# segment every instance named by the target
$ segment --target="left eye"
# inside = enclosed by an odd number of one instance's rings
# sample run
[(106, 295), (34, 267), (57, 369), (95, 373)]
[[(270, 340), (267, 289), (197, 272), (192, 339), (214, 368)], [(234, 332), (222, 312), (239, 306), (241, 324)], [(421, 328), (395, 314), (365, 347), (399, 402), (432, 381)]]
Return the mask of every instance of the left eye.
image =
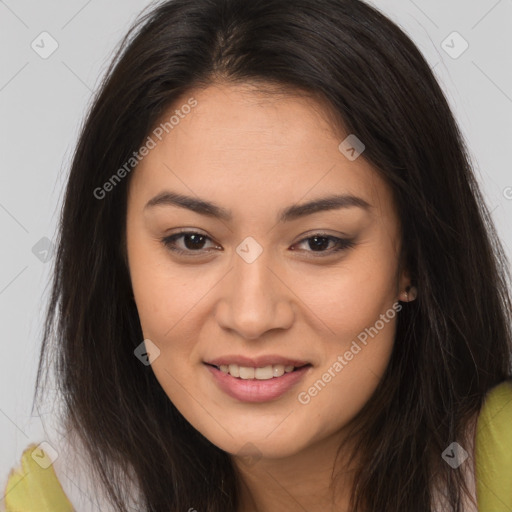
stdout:
[[(306, 252), (313, 252), (327, 253), (327, 255), (353, 247), (355, 244), (353, 240), (347, 239), (343, 239), (329, 235), (318, 233), (304, 239), (298, 245), (306, 243), (309, 247), (314, 249), (311, 251)], [(330, 242), (334, 243), (334, 247), (328, 250), (321, 250), (328, 246)]]
[[(207, 240), (211, 240), (208, 236), (195, 232), (182, 232), (163, 238), (161, 241), (166, 248), (177, 253), (190, 255), (194, 252), (198, 253), (204, 250), (204, 245)], [(297, 245), (307, 244), (311, 250), (306, 250), (306, 252), (319, 253), (322, 255), (327, 255), (353, 247), (355, 244), (351, 239), (343, 239), (329, 235), (318, 233), (299, 241)], [(177, 247), (177, 241), (182, 239), (184, 247)], [(330, 243), (334, 243), (334, 247), (326, 250)]]

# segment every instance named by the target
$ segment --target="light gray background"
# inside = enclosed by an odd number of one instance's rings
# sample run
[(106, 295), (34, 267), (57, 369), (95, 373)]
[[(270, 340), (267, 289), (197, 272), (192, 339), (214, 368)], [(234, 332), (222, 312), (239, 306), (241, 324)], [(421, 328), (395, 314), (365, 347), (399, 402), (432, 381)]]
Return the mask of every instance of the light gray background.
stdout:
[[(30, 442), (44, 440), (41, 419), (30, 414), (44, 308), (48, 297), (51, 259), (44, 263), (44, 237), (54, 240), (66, 177), (80, 123), (115, 47), (139, 12), (149, 4), (148, 0), (125, 0), (121, 1), (79, 0), (58, 1), (0, 0), (0, 298), (3, 355), (0, 359), (0, 478), (2, 494), (7, 473), (17, 462), (24, 447)], [(512, 180), (509, 157), (512, 129), (512, 76), (510, 63), (512, 0), (399, 0), (371, 1), (409, 34), (430, 62), (453, 108), (473, 156), (476, 173), (510, 258), (512, 245)], [(45, 30), (58, 42), (58, 49), (47, 59), (42, 58), (30, 47), (33, 41), (42, 46), (39, 36)], [(469, 48), (456, 60), (445, 52), (459, 53), (464, 42), (457, 36), (448, 38), (455, 30), (469, 43)]]

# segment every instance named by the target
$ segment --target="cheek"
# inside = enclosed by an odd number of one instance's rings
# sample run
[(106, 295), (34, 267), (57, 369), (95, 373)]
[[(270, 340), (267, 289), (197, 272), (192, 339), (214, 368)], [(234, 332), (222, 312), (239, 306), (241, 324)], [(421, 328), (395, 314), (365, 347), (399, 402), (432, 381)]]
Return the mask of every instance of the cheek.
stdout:
[(138, 239), (134, 236), (133, 241), (128, 247), (131, 282), (135, 300), (144, 336), (160, 344), (173, 335), (173, 331), (179, 323), (180, 330), (185, 326), (187, 314), (193, 313), (194, 305), (198, 304), (208, 285), (208, 276), (203, 276), (198, 267), (181, 268), (175, 264), (171, 265), (164, 249), (158, 246), (160, 242), (156, 240)]
[(309, 310), (313, 312), (317, 319), (318, 332), (341, 344), (358, 336), (360, 332), (374, 324), (393, 304), (396, 299), (396, 259), (391, 252), (387, 253), (375, 245), (361, 248), (356, 257), (350, 258), (334, 268), (313, 274), (304, 272), (299, 279), (294, 279), (294, 291), (302, 300)]
[(318, 412), (323, 419), (317, 430), (326, 435), (334, 431), (354, 418), (374, 393), (388, 365), (394, 342), (396, 328), (397, 304), (381, 309), (373, 307), (375, 314), (370, 315), (368, 311), (358, 311), (348, 309), (341, 313), (337, 324), (334, 320), (330, 323), (336, 331), (336, 336), (323, 345), (324, 349), (322, 363), (312, 376), (297, 391), (297, 402), (305, 414)]
[(388, 364), (394, 343), (397, 317), (401, 308), (396, 299), (395, 269), (396, 261), (391, 250), (388, 254), (369, 248), (358, 260), (347, 260), (347, 264), (337, 269), (330, 279), (325, 279), (315, 285), (308, 279), (301, 282), (301, 292), (307, 304), (318, 316), (319, 342), (322, 352), (322, 362), (316, 372), (306, 381), (297, 394), (297, 402), (308, 411), (321, 410), (325, 418), (324, 429), (346, 423), (355, 416), (373, 394)]

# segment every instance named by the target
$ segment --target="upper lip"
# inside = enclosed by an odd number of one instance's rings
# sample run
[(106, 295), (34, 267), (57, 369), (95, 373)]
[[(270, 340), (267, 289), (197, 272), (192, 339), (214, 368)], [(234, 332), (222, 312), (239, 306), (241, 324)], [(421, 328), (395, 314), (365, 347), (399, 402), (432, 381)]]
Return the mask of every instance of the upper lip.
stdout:
[(276, 355), (265, 355), (253, 358), (246, 357), (241, 355), (227, 355), (206, 361), (204, 363), (216, 366), (235, 364), (239, 366), (259, 368), (267, 366), (280, 364), (286, 366), (300, 367), (309, 364), (307, 361), (304, 361)]

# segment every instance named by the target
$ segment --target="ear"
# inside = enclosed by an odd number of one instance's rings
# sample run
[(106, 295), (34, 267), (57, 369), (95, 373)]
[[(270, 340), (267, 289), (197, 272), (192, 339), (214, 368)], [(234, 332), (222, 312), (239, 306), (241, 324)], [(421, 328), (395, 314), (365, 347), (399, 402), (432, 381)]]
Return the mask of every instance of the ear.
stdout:
[(411, 287), (415, 285), (412, 278), (411, 274), (408, 269), (403, 269), (399, 274), (397, 282), (397, 295), (396, 299), (400, 301), (408, 301), (407, 297), (405, 294), (409, 289)]

